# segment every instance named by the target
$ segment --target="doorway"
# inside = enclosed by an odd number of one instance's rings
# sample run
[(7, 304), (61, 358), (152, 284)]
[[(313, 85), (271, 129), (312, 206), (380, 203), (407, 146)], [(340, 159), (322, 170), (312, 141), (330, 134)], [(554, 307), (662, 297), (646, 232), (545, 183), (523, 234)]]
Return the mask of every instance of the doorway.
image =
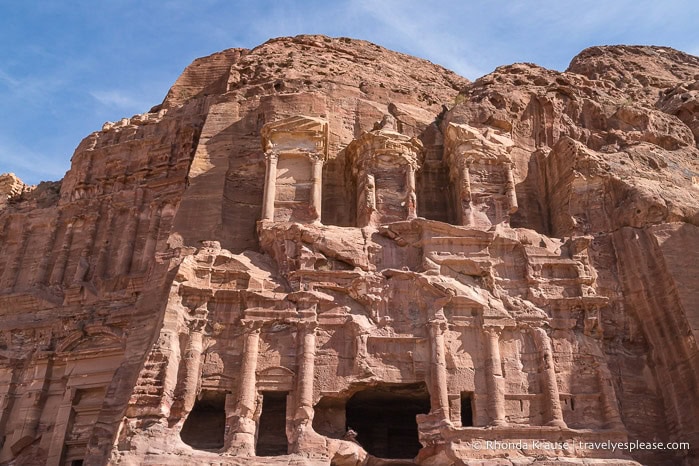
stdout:
[(287, 398), (288, 392), (280, 392), (268, 391), (262, 393), (263, 397), (262, 410), (259, 423), (256, 453), (257, 456), (273, 456), (286, 455), (288, 452), (288, 443), (286, 433), (286, 420)]
[(430, 413), (430, 400), (427, 388), (423, 382), (412, 384), (381, 384), (367, 388), (354, 394), (346, 403), (346, 428), (354, 430), (357, 434), (356, 439), (368, 453), (380, 458), (402, 459), (414, 458), (422, 447), (419, 441), (416, 415)]

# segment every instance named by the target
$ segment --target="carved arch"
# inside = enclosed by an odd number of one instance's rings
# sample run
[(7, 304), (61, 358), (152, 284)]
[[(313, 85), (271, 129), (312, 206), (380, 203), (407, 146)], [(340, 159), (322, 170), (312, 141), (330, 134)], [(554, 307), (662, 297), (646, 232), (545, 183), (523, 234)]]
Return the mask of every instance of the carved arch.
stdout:
[(76, 331), (67, 336), (57, 347), (56, 352), (59, 354), (87, 350), (115, 350), (124, 348), (125, 340), (123, 333), (120, 329), (114, 327), (102, 325), (92, 325)]

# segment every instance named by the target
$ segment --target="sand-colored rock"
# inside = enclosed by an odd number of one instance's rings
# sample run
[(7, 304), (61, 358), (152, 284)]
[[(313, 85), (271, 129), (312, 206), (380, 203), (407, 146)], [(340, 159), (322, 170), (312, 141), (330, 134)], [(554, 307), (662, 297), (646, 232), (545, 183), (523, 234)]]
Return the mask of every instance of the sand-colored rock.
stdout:
[[(29, 190), (13, 178), (1, 176), (0, 225), (0, 418), (1, 463), (65, 465), (136, 464), (301, 465), (570, 465), (697, 464), (699, 452), (699, 256), (699, 158), (696, 96), (699, 59), (670, 49), (653, 47), (598, 47), (583, 51), (563, 74), (528, 64), (507, 65), (472, 83), (438, 66), (354, 39), (303, 36), (272, 40), (252, 50), (232, 49), (194, 61), (152, 111), (106, 125), (79, 144), (65, 179)], [(603, 448), (593, 442), (688, 442), (675, 449)]]

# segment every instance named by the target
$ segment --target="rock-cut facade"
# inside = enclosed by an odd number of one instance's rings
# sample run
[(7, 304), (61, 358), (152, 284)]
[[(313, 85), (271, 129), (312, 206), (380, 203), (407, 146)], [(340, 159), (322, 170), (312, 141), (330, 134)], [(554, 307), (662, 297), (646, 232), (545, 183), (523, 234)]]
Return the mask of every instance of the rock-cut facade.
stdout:
[(0, 464), (105, 465), (109, 464), (346, 465), (699, 464), (699, 58), (663, 47), (593, 47), (576, 56), (565, 73), (527, 64), (506, 65), (472, 83), (434, 64), (352, 39), (300, 36), (272, 40), (254, 49), (231, 49), (194, 61), (172, 87), (163, 102), (146, 113), (106, 125), (80, 142), (64, 180), (27, 187), (10, 174), (2, 178), (0, 203)]

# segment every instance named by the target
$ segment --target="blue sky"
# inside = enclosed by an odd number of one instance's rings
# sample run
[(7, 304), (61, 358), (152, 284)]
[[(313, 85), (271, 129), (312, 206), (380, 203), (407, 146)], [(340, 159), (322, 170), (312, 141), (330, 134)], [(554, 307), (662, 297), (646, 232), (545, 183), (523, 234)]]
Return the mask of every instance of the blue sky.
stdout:
[(339, 1), (199, 0), (105, 0), (0, 0), (0, 172), (13, 172), (29, 183), (60, 179), (69, 167), (71, 154), (82, 138), (101, 127), (103, 123), (142, 113), (161, 102), (171, 84), (193, 59), (230, 47), (252, 48), (273, 37), (312, 33), (359, 38), (396, 50), (425, 58), (474, 79), (503, 64), (526, 61), (562, 71), (573, 56), (587, 46), (611, 44), (644, 44), (667, 45), (699, 56), (699, 4), (696, 0), (674, 1), (643, 0), (573, 1), (484, 1), (344, 0)]

